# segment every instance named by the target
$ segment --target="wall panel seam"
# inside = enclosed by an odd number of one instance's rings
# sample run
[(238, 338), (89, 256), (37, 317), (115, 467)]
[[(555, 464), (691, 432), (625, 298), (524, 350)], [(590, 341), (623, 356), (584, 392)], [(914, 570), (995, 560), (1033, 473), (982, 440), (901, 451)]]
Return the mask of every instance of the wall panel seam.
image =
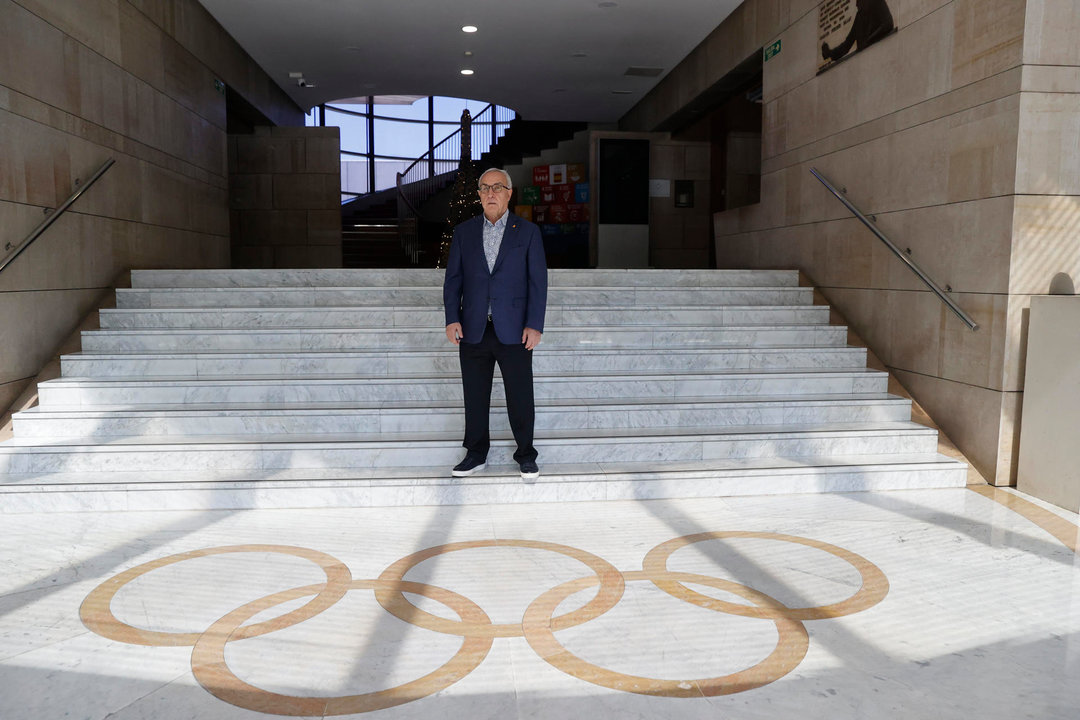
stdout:
[[(227, 185), (227, 176), (199, 166), (156, 148), (128, 135), (124, 135), (92, 121), (75, 115), (63, 109), (28, 96), (15, 89), (0, 84), (0, 87), (44, 107), (64, 114), (76, 124), (80, 123), (91, 126), (110, 136), (109, 144), (102, 144), (91, 138), (51, 123), (43, 122), (35, 118), (16, 112), (8, 106), (0, 108), (4, 112), (63, 134), (132, 158), (205, 184), (225, 189)], [(166, 162), (135, 154), (121, 148), (122, 141), (129, 142), (147, 151), (146, 155), (158, 155), (163, 156), (180, 167), (172, 167)], [(216, 179), (224, 182), (221, 186), (217, 186), (211, 181)], [(199, 172), (205, 174), (205, 178), (198, 176)]]
[[(989, 201), (1007, 198), (1022, 197), (1026, 195), (1012, 193), (977, 198), (924, 205), (912, 206), (887, 210), (878, 210), (871, 213), (878, 217), (901, 213), (948, 207), (970, 203)], [(742, 231), (715, 236), (719, 239), (737, 238), (771, 230), (806, 227), (810, 227), (827, 223), (856, 220), (853, 215), (842, 215), (837, 217), (798, 223), (787, 223), (760, 227), (753, 230)], [(729, 212), (736, 213), (744, 208), (736, 208), (734, 209), (715, 213), (713, 218), (715, 223), (715, 215)], [(1060, 195), (1048, 195), (1045, 197), (1063, 197)], [(1034, 197), (1044, 197), (1039, 195), (1030, 195)], [(1068, 197), (1080, 197), (1080, 196), (1064, 196)]]
[[(24, 10), (72, 41), (76, 43), (122, 72), (147, 86), (176, 105), (187, 110), (192, 114), (224, 132), (226, 128), (200, 113), (196, 107), (190, 107), (126, 68), (98, 51), (84, 42), (23, 5), (16, 3)], [(185, 47), (184, 49), (212, 74), (212, 69)], [(150, 20), (152, 24), (169, 37), (173, 37)], [(131, 7), (137, 12), (142, 12), (132, 5)], [(177, 44), (183, 45), (177, 40)]]
[(974, 388), (1002, 394), (1011, 394), (1022, 395), (1024, 390), (1013, 390), (999, 389), (971, 383), (956, 379), (929, 374), (886, 364), (890, 372), (900, 372), (927, 378), (934, 379)]
[[(273, 79), (263, 68), (213, 16), (200, 2), (195, 2), (194, 5), (206, 15), (209, 19), (232, 44), (247, 61), (261, 72), (269, 82), (269, 86), (279, 93), (280, 98), (291, 104), (301, 114), (306, 115), (301, 108)], [(127, 0), (118, 0), (126, 3), (136, 12), (143, 16), (148, 22), (174, 41), (213, 75), (224, 75), (208, 64), (179, 38), (157, 23), (154, 19), (143, 13), (141, 9), (133, 5)], [(244, 98), (262, 112), (269, 120), (271, 115), (257, 105), (247, 94), (241, 93)], [(240, 91), (237, 87), (233, 86), (234, 90)]]
[[(134, 220), (127, 218), (68, 210), (65, 215), (74, 217), (78, 216), (131, 224), (142, 227), (156, 228), (215, 238), (226, 238), (230, 235), (211, 232), (207, 232), (190, 228), (167, 225), (140, 220)], [(1, 202), (24, 207), (39, 208), (44, 207), (8, 200), (0, 199)]]
[[(1018, 87), (1006, 93), (934, 118), (900, 127), (894, 127), (876, 137), (847, 145), (798, 161), (793, 162), (763, 173), (763, 175), (781, 171), (798, 164), (812, 161), (831, 154), (856, 147), (936, 122), (1007, 99), (1022, 92)], [(955, 92), (960, 92), (961, 88), (928, 99), (922, 102), (870, 120), (786, 151), (778, 155), (763, 159), (763, 163), (775, 163), (782, 162), (781, 158), (836, 139), (844, 135), (856, 132), (874, 123), (882, 122), (895, 115), (918, 108), (928, 103), (940, 100)], [(977, 82), (984, 82), (998, 76), (996, 75)], [(1011, 68), (998, 75), (1013, 71), (1017, 68)]]

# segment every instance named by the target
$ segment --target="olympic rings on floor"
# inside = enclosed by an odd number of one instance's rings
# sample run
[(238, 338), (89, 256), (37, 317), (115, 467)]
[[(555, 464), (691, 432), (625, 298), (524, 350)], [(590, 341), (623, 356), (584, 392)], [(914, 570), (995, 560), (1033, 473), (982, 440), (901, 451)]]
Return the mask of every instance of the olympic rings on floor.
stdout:
[[(508, 539), (458, 542), (425, 549), (396, 561), (383, 571), (378, 579), (391, 582), (400, 581), (409, 570), (425, 560), (447, 553), (466, 549), (490, 547), (518, 547), (545, 550), (565, 555), (579, 561), (591, 569), (599, 580), (600, 588), (596, 596), (585, 605), (572, 612), (552, 619), (553, 629), (560, 630), (578, 625), (605, 613), (617, 604), (623, 595), (625, 585), (622, 574), (612, 565), (598, 556), (570, 546), (540, 541)], [(521, 623), (478, 625), (442, 618), (419, 609), (410, 603), (399, 590), (376, 591), (376, 597), (384, 609), (406, 622), (437, 632), (456, 635), (476, 635), (492, 637), (521, 637), (524, 633)]]
[[(267, 691), (244, 682), (229, 669), (225, 657), (225, 647), (242, 628), (244, 622), (257, 614), (277, 605), (308, 595), (317, 594), (323, 586), (316, 584), (275, 593), (237, 608), (213, 624), (195, 645), (191, 661), (193, 673), (200, 684), (213, 695), (233, 705), (259, 712), (296, 716), (334, 716), (368, 712), (400, 705), (438, 692), (470, 673), (485, 659), (494, 638), (470, 636), (465, 637), (459, 650), (449, 661), (431, 673), (393, 688), (355, 695), (332, 697), (296, 697)], [(491, 623), (485, 612), (469, 599), (446, 589), (410, 581), (353, 580), (348, 589), (372, 589), (378, 592), (393, 588), (427, 597), (450, 608), (468, 623), (480, 626)]]
[(656, 546), (646, 556), (643, 562), (643, 571), (659, 578), (668, 570), (668, 559), (680, 547), (708, 540), (731, 538), (756, 538), (795, 543), (822, 550), (850, 563), (861, 575), (862, 583), (856, 594), (843, 601), (818, 607), (790, 608), (783, 606), (749, 606), (723, 601), (689, 589), (679, 582), (663, 579), (654, 581), (657, 587), (679, 599), (709, 609), (742, 616), (771, 619), (778, 615), (797, 620), (813, 620), (839, 617), (863, 610), (876, 604), (889, 592), (888, 580), (881, 570), (861, 556), (837, 546), (808, 538), (772, 533), (741, 531), (714, 531), (678, 537)]
[[(567, 674), (610, 689), (647, 695), (671, 697), (695, 697), (731, 694), (748, 690), (773, 682), (798, 666), (807, 652), (809, 639), (805, 626), (800, 622), (778, 615), (773, 619), (779, 633), (778, 645), (767, 658), (747, 669), (721, 677), (680, 680), (664, 680), (630, 675), (599, 667), (572, 654), (557, 640), (549, 624), (554, 609), (569, 596), (595, 583), (595, 579), (586, 577), (559, 585), (547, 591), (535, 600), (525, 612), (526, 638), (535, 652), (548, 663)], [(773, 607), (779, 604), (767, 595), (732, 581), (689, 573), (664, 572), (661, 576), (665, 581), (698, 583), (736, 594), (762, 607)], [(627, 581), (656, 581), (658, 577), (643, 571), (622, 573)]]
[[(80, 616), (88, 629), (107, 638), (137, 645), (192, 646), (192, 673), (203, 688), (221, 700), (246, 709), (278, 715), (328, 716), (361, 713), (403, 704), (443, 690), (472, 672), (486, 657), (496, 637), (524, 637), (536, 653), (550, 665), (574, 677), (615, 690), (663, 697), (701, 697), (738, 693), (772, 683), (798, 666), (808, 652), (809, 636), (803, 621), (839, 617), (869, 608), (886, 597), (890, 584), (882, 571), (862, 556), (823, 541), (775, 533), (719, 530), (683, 536), (659, 544), (645, 555), (642, 570), (623, 572), (596, 555), (568, 545), (532, 540), (481, 540), (450, 543), (421, 550), (393, 562), (375, 579), (353, 579), (350, 571), (341, 561), (317, 550), (281, 545), (234, 545), (192, 551), (169, 556), (133, 567), (105, 581), (91, 592), (80, 606)], [(226, 661), (227, 644), (284, 629), (314, 617), (337, 603), (349, 590), (372, 589), (378, 602), (387, 612), (418, 627), (463, 638), (460, 648), (445, 664), (426, 675), (393, 688), (337, 697), (286, 695), (264, 690), (244, 681), (230, 669)], [(647, 581), (677, 599), (712, 611), (772, 621), (778, 630), (778, 644), (768, 656), (747, 669), (719, 677), (667, 680), (630, 675), (601, 667), (572, 654), (554, 634), (592, 620), (614, 608), (623, 597), (626, 582)], [(326, 582), (280, 591), (246, 603), (217, 620), (205, 632), (187, 633), (146, 630), (120, 621), (112, 612), (111, 601), (125, 585), (153, 570), (190, 559), (229, 553), (270, 553), (290, 555), (314, 562), (326, 574)], [(861, 587), (846, 600), (816, 607), (792, 608), (762, 592), (725, 578), (668, 570), (668, 559), (680, 548), (703, 541), (739, 538), (763, 539), (799, 544), (827, 552), (851, 564), (862, 575)], [(558, 553), (583, 563), (593, 573), (542, 591), (527, 607), (520, 623), (493, 623), (485, 611), (473, 601), (449, 589), (405, 579), (405, 575), (422, 562), (452, 552), (477, 548), (530, 548)], [(431, 614), (410, 602), (404, 593), (422, 596), (445, 606), (458, 616), (456, 620)], [(308, 603), (274, 618), (246, 625), (251, 618), (269, 609), (313, 595)], [(596, 595), (578, 609), (556, 616), (559, 605), (572, 595), (596, 586)], [(739, 596), (751, 604), (724, 601), (687, 588), (686, 583), (711, 587)]]
[(243, 628), (234, 639), (253, 637), (279, 629), (285, 624), (295, 624), (311, 618), (333, 605), (345, 595), (352, 577), (348, 567), (330, 555), (307, 548), (279, 545), (256, 545), (252, 544), (201, 549), (164, 557), (129, 569), (102, 583), (89, 594), (80, 607), (80, 617), (87, 628), (107, 638), (130, 644), (157, 646), (192, 646), (198, 641), (202, 633), (178, 633), (141, 629), (120, 621), (111, 611), (111, 603), (118, 591), (137, 578), (156, 569), (191, 559), (231, 553), (269, 553), (290, 555), (309, 560), (319, 566), (328, 578), (325, 586), (311, 601), (279, 618), (254, 624)]

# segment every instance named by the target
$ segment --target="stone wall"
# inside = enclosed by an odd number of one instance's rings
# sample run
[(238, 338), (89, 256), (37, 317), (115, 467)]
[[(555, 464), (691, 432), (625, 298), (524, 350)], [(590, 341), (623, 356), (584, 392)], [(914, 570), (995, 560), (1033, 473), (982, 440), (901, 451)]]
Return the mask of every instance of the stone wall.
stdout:
[[(669, 180), (671, 193), (668, 197), (649, 197), (649, 242), (648, 265), (655, 268), (709, 268), (709, 200), (711, 190), (709, 176), (709, 145), (705, 142), (673, 140), (670, 133), (646, 133), (603, 130), (589, 132), (590, 213), (591, 263), (596, 264), (599, 220), (599, 142), (604, 139), (644, 139), (649, 141), (649, 179)], [(674, 203), (675, 183), (678, 179), (693, 182), (694, 207), (676, 207)]]
[(342, 267), (340, 129), (336, 127), (258, 127), (252, 135), (229, 135), (229, 193), (232, 239), (232, 266), (236, 268), (283, 268)]
[[(720, 267), (792, 267), (801, 268), (986, 477), (1001, 485), (1014, 481), (1023, 373), (1025, 317), (1031, 294), (1045, 293), (1057, 272), (1080, 278), (1080, 243), (1076, 243), (1080, 188), (1080, 48), (1080, 4), (1068, 0), (888, 0), (899, 31), (818, 76), (818, 3), (813, 0), (748, 0), (622, 121), (623, 128), (646, 130), (664, 121), (750, 54), (779, 39), (783, 50), (764, 64), (764, 115), (762, 197), (759, 204), (715, 215), (717, 261)], [(847, 195), (944, 287), (982, 327), (972, 333), (828, 193), (808, 172), (813, 166), (848, 191)]]
[(7, 408), (124, 268), (229, 266), (229, 219), (227, 202), (226, 101), (214, 79), (224, 82), (278, 124), (303, 124), (303, 114), (195, 0), (0, 0), (0, 234), (0, 244), (20, 241), (42, 219), (44, 208), (54, 208), (70, 194), (76, 178), (86, 178), (110, 156), (117, 163), (78, 203), (0, 275), (0, 408)]

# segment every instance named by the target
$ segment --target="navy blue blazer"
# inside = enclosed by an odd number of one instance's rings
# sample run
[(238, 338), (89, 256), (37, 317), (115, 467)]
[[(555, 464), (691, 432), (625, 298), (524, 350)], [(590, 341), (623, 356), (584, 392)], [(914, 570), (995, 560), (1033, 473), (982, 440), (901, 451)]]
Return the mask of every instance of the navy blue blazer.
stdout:
[(489, 300), (496, 337), (504, 344), (521, 344), (523, 332), (526, 327), (543, 332), (546, 308), (547, 272), (543, 241), (538, 226), (511, 213), (507, 217), (505, 232), (493, 270), (489, 272), (483, 248), (483, 214), (455, 226), (444, 281), (444, 302), (446, 325), (458, 322), (462, 325), (464, 342), (480, 343), (486, 326)]

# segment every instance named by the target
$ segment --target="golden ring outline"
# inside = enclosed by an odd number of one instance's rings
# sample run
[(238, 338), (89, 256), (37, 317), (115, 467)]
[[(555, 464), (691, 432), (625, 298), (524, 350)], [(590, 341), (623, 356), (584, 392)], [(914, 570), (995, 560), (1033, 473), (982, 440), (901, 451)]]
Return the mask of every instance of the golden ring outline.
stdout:
[[(600, 585), (597, 595), (582, 607), (550, 620), (554, 629), (559, 630), (575, 626), (596, 618), (614, 607), (622, 597), (625, 587), (623, 574), (603, 558), (574, 547), (549, 542), (515, 539), (454, 542), (421, 550), (395, 561), (382, 572), (378, 579), (392, 583), (401, 582), (408, 571), (425, 560), (447, 553), (461, 550), (486, 547), (520, 547), (550, 551), (576, 559), (592, 570)], [(445, 634), (492, 637), (520, 637), (524, 635), (523, 623), (481, 624), (451, 620), (424, 611), (412, 604), (398, 589), (376, 590), (376, 598), (382, 607), (400, 619), (422, 628)]]
[[(855, 553), (816, 540), (772, 533), (740, 531), (717, 531), (684, 536), (661, 543), (647, 553), (642, 571), (620, 572), (604, 559), (577, 548), (542, 541), (496, 540), (458, 542), (429, 548), (395, 561), (376, 580), (353, 580), (347, 566), (326, 553), (299, 547), (272, 545), (222, 546), (172, 555), (131, 568), (96, 587), (84, 601), (79, 613), (89, 629), (111, 639), (142, 645), (193, 645), (191, 668), (199, 683), (217, 698), (240, 707), (280, 715), (337, 715), (358, 713), (395, 706), (438, 692), (463, 678), (485, 659), (495, 637), (524, 637), (545, 661), (573, 677), (616, 690), (667, 697), (697, 697), (729, 694), (757, 688), (786, 675), (804, 659), (810, 641), (802, 620), (836, 617), (858, 611), (878, 603), (888, 591), (888, 582), (881, 570)], [(242, 681), (225, 664), (224, 647), (230, 642), (284, 629), (323, 612), (343, 597), (349, 589), (373, 589), (380, 605), (396, 616), (418, 627), (463, 637), (462, 647), (445, 665), (418, 679), (389, 689), (339, 697), (294, 697), (265, 691)], [(750, 668), (721, 677), (672, 681), (628, 675), (590, 664), (563, 648), (553, 634), (598, 617), (619, 603), (627, 581), (649, 581), (672, 596), (710, 610), (774, 621), (779, 633), (777, 646), (769, 656)], [(151, 570), (191, 558), (238, 552), (282, 553), (311, 560), (326, 572), (327, 582), (281, 591), (247, 603), (214, 622), (204, 633), (175, 633), (144, 630), (121, 622), (110, 611), (111, 600), (122, 587)], [(726, 579), (666, 570), (667, 559), (680, 547), (705, 540), (738, 537), (759, 538), (793, 542), (824, 550), (853, 564), (863, 577), (863, 584), (851, 599), (814, 608), (791, 608), (761, 592)], [(413, 567), (431, 557), (462, 549), (503, 546), (550, 550), (578, 560), (595, 571), (593, 575), (563, 583), (544, 592), (529, 605), (520, 624), (494, 624), (479, 605), (452, 590), (401, 578)], [(404, 592), (425, 596), (448, 607), (461, 618), (457, 622), (422, 611), (405, 599)], [(275, 618), (245, 626), (244, 622), (262, 611), (308, 595), (316, 596), (303, 606)], [(595, 598), (576, 610), (553, 618), (557, 606), (573, 593), (599, 585)], [(749, 600), (754, 606), (726, 602), (688, 589), (686, 582), (719, 588)]]
[[(574, 655), (557, 640), (549, 622), (554, 609), (569, 596), (596, 583), (594, 578), (586, 577), (564, 583), (545, 592), (530, 605), (524, 616), (525, 637), (535, 652), (552, 666), (569, 675), (609, 689), (646, 695), (668, 697), (709, 697), (737, 693), (763, 686), (784, 676), (800, 664), (808, 651), (809, 637), (803, 622), (779, 615), (768, 618), (774, 622), (779, 633), (777, 645), (766, 658), (749, 668), (723, 676), (696, 679), (668, 680), (631, 675), (601, 667)], [(769, 596), (733, 581), (690, 573), (664, 571), (660, 577), (665, 581), (703, 584), (736, 594), (764, 607), (783, 606)], [(626, 581), (657, 581), (657, 576), (645, 571), (623, 572)]]
[(193, 646), (203, 633), (184, 633), (148, 630), (136, 627), (119, 620), (111, 610), (111, 603), (116, 594), (125, 586), (139, 577), (156, 569), (187, 560), (223, 554), (240, 553), (270, 553), (290, 555), (311, 561), (321, 568), (326, 575), (327, 582), (319, 586), (323, 589), (308, 603), (279, 617), (241, 628), (234, 639), (240, 639), (262, 635), (311, 618), (332, 606), (346, 593), (352, 578), (349, 568), (334, 557), (316, 550), (294, 546), (251, 544), (207, 548), (166, 556), (128, 569), (100, 584), (85, 598), (80, 608), (80, 618), (88, 629), (106, 638), (134, 645), (161, 646)]
[[(232, 611), (211, 625), (195, 645), (192, 652), (191, 667), (196, 680), (210, 693), (227, 703), (254, 711), (281, 715), (321, 717), (362, 713), (392, 707), (425, 697), (448, 687), (472, 672), (486, 657), (493, 643), (493, 637), (465, 636), (457, 652), (449, 661), (431, 673), (395, 687), (361, 694), (332, 697), (311, 697), (291, 696), (264, 690), (243, 681), (227, 666), (224, 647), (247, 628), (243, 623), (260, 612), (292, 600), (321, 592), (324, 584), (314, 584), (275, 593), (250, 602)], [(390, 581), (357, 579), (351, 581), (347, 589), (370, 589), (378, 591), (393, 588), (427, 597), (449, 607), (465, 621), (482, 626), (491, 622), (482, 609), (466, 597), (441, 587), (403, 580)], [(285, 615), (269, 622), (283, 619)]]
[(690, 589), (678, 581), (662, 580), (654, 581), (657, 587), (675, 597), (703, 608), (748, 617), (771, 619), (780, 616), (795, 620), (810, 620), (836, 618), (864, 610), (877, 604), (887, 595), (889, 588), (887, 577), (878, 567), (858, 554), (828, 543), (798, 536), (752, 531), (710, 531), (674, 538), (658, 545), (648, 552), (643, 562), (643, 572), (660, 577), (668, 571), (667, 562), (671, 555), (681, 547), (711, 539), (740, 538), (766, 539), (800, 544), (827, 552), (851, 564), (861, 574), (862, 584), (853, 596), (839, 602), (815, 607), (790, 608), (774, 600), (772, 604), (751, 606), (721, 600)]

